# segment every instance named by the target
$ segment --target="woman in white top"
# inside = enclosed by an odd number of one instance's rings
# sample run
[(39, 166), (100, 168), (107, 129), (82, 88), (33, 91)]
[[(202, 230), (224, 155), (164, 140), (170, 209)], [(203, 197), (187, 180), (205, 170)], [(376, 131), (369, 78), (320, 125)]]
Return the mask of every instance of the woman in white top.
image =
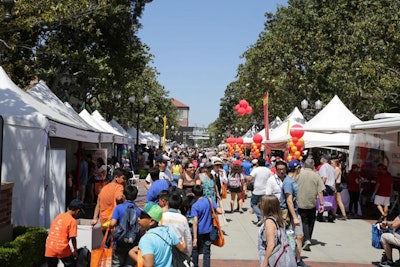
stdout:
[(338, 159), (335, 159), (331, 160), (331, 165), (334, 167), (335, 171), (335, 182), (336, 186), (335, 199), (337, 204), (335, 209), (334, 211), (334, 215), (336, 218), (336, 213), (338, 205), (340, 209), (342, 214), (342, 217), (338, 218), (340, 220), (347, 220), (346, 211), (342, 201), (341, 194), (342, 189), (341, 184), (341, 178), (342, 174), (341, 167), (340, 163)]

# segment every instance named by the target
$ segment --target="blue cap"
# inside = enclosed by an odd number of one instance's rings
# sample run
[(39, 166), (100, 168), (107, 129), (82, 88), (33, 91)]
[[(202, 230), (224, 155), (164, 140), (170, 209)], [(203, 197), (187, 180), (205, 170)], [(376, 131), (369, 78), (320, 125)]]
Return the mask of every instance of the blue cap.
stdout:
[(290, 172), (292, 172), (296, 170), (297, 168), (301, 168), (302, 165), (301, 165), (300, 161), (299, 161), (295, 159), (293, 160), (291, 160), (288, 164), (288, 168)]

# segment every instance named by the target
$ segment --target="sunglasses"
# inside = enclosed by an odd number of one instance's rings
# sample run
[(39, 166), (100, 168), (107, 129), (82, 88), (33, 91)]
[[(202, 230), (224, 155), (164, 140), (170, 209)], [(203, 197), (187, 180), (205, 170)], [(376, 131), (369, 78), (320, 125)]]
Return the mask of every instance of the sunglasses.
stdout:
[(194, 166), (191, 166), (187, 167), (187, 169), (191, 169), (195, 167)]

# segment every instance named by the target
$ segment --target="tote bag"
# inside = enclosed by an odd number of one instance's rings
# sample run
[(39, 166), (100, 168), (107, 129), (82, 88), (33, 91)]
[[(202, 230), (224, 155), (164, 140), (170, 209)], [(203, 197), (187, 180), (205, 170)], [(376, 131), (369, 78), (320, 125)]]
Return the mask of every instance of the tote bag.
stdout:
[(224, 236), (219, 222), (218, 217), (212, 205), (211, 199), (209, 199), (211, 208), (212, 216), (213, 231), (218, 231), (218, 236), (213, 242), (212, 240), (212, 244), (217, 246), (219, 247), (223, 247), (224, 245)]
[(111, 238), (110, 247), (105, 249), (105, 245), (107, 237), (109, 233), (109, 228), (107, 228), (107, 230), (102, 240), (100, 248), (94, 249), (92, 249), (91, 256), (91, 260), (90, 267), (111, 267), (112, 265), (112, 260), (113, 242), (113, 238), (111, 233)]

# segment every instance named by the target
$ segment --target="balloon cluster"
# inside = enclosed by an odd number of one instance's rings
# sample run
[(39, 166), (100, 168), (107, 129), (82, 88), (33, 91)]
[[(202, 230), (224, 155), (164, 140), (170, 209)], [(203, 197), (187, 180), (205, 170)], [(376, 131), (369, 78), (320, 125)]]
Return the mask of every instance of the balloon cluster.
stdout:
[(290, 131), (291, 138), (288, 140), (288, 144), (287, 146), (289, 151), (289, 155), (287, 157), (287, 161), (289, 161), (293, 159), (296, 159), (301, 161), (303, 158), (302, 156), (304, 147), (304, 139), (302, 138), (304, 134), (304, 130), (296, 130), (303, 127), (299, 124), (294, 124), (296, 125), (293, 125)]
[(243, 138), (239, 137), (239, 138), (230, 137), (226, 139), (228, 151), (227, 155), (228, 157), (232, 157), (235, 153), (236, 152), (239, 154), (242, 159), (243, 157), (243, 151), (244, 149)]
[(238, 114), (240, 116), (244, 116), (246, 114), (251, 114), (253, 110), (252, 108), (246, 100), (243, 99), (238, 102), (240, 103), (235, 106), (235, 110)]
[(251, 151), (253, 154), (253, 158), (259, 158), (260, 156), (260, 152), (262, 140), (263, 139), (261, 135), (259, 134), (255, 134), (253, 137), (253, 142), (251, 146)]

